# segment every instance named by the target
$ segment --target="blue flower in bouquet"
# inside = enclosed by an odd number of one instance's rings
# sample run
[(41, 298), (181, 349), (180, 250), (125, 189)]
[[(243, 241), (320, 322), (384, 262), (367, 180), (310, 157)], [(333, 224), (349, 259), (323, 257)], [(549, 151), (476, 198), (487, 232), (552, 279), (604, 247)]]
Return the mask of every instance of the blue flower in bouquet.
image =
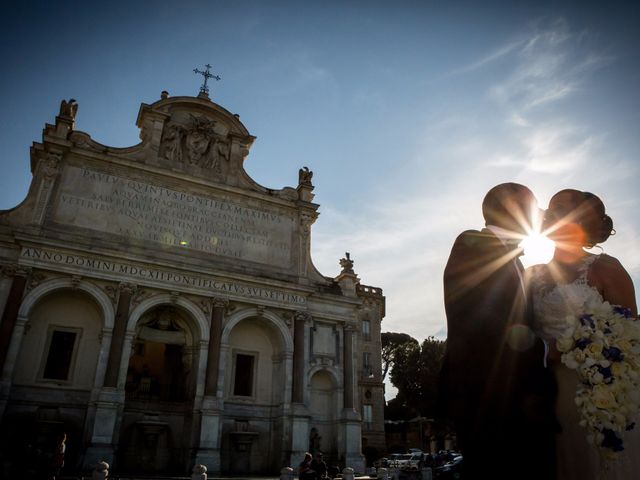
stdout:
[(603, 355), (607, 360), (615, 362), (620, 362), (624, 359), (624, 355), (620, 349), (616, 347), (612, 346), (603, 349)]
[(614, 306), (613, 308), (614, 312), (623, 316), (626, 318), (631, 318), (631, 309), (619, 306)]
[(584, 350), (591, 342), (592, 344), (591, 340), (585, 338), (581, 338), (575, 341), (575, 346), (581, 350)]
[(613, 380), (613, 376), (612, 372), (611, 367), (604, 367), (600, 365), (597, 366), (598, 370), (600, 374), (601, 374), (603, 378), (605, 383), (609, 383)]
[(615, 452), (619, 452), (624, 450), (622, 439), (612, 430), (606, 428), (601, 431), (604, 436), (604, 438), (601, 445), (606, 448), (609, 448)]
[(584, 314), (579, 317), (579, 321), (582, 326), (588, 326), (593, 329), (595, 328), (595, 322), (592, 314)]
[(596, 442), (607, 459), (614, 460), (616, 453), (624, 450), (623, 431), (634, 429), (636, 417), (640, 408), (640, 322), (631, 316), (630, 309), (604, 303), (587, 305), (584, 313), (576, 316), (575, 328), (566, 330), (557, 340), (556, 346), (562, 354), (561, 360), (564, 365), (576, 372), (579, 381), (576, 391), (576, 404), (580, 412), (581, 422), (587, 429), (589, 438)]

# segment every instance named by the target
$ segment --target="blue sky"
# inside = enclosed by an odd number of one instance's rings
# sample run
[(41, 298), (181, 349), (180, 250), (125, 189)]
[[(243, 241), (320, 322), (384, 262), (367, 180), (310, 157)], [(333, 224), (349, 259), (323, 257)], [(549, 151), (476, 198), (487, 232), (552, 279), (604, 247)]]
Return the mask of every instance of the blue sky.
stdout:
[(461, 230), (481, 227), (480, 203), (487, 189), (500, 182), (514, 180), (532, 187), (544, 208), (553, 193), (568, 186), (600, 194), (618, 231), (604, 246), (604, 251), (621, 259), (640, 289), (639, 138), (640, 112), (640, 9), (629, 2), (551, 2), (265, 1), (157, 2), (4, 2), (0, 27), (0, 99), (0, 208), (11, 208), (24, 199), (30, 181), (29, 145), (40, 140), (44, 122), (53, 122), (62, 98), (78, 99), (77, 127), (108, 146), (126, 146), (139, 143), (135, 121), (140, 102), (151, 103), (166, 89), (173, 95), (197, 95), (200, 79), (191, 70), (208, 62), (223, 79), (211, 85), (211, 99), (237, 114), (257, 139), (244, 166), (252, 177), (270, 189), (297, 184), (297, 170), (304, 165), (311, 167), (321, 214), (312, 231), (314, 262), (326, 276), (339, 273), (338, 260), (349, 250), (363, 283), (383, 287), (387, 300), (386, 331), (404, 331), (419, 339), (446, 335), (441, 278), (451, 244)]

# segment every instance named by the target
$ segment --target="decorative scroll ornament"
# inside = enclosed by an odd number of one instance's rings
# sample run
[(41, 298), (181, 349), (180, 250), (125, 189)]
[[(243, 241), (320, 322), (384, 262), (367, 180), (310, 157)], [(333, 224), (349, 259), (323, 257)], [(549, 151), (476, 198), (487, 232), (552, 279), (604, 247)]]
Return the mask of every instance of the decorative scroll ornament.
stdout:
[(300, 219), (301, 233), (306, 236), (310, 234), (311, 226), (315, 221), (316, 217), (313, 215), (305, 212), (301, 212), (299, 219)]
[(35, 288), (39, 285), (45, 280), (47, 279), (47, 276), (43, 273), (39, 271), (35, 271), (31, 276), (27, 287), (26, 290), (29, 291)]
[(138, 288), (133, 295), (131, 301), (131, 308), (133, 309), (143, 301), (147, 299), (153, 295), (153, 292), (149, 290), (141, 288)]
[(48, 152), (43, 164), (43, 174), (45, 178), (50, 179), (54, 177), (59, 173), (60, 169), (60, 163), (62, 158), (62, 154), (54, 152)]

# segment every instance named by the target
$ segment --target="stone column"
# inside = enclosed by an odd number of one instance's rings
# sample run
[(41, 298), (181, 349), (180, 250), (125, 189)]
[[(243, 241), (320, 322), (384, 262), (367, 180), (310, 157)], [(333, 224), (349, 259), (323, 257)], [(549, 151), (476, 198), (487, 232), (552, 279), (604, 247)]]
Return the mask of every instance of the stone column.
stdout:
[(355, 384), (353, 354), (354, 355), (353, 337), (354, 327), (348, 323), (344, 328), (344, 408), (342, 414), (342, 433), (345, 461), (346, 466), (353, 468), (359, 472), (364, 472), (364, 457), (361, 452), (361, 417), (355, 407)]
[(353, 327), (349, 325), (344, 327), (344, 409), (354, 409), (354, 388), (353, 353), (354, 355), (353, 346)]
[(116, 435), (116, 427), (121, 421), (120, 417), (125, 399), (124, 390), (118, 390), (118, 379), (121, 368), (121, 360), (125, 342), (131, 299), (136, 287), (126, 283), (120, 283), (119, 288), (118, 303), (115, 316), (103, 386), (95, 403), (95, 415), (93, 419), (90, 444), (85, 453), (83, 465), (84, 469), (90, 469), (100, 461), (105, 461), (112, 465), (114, 458), (114, 439)]
[(303, 311), (299, 311), (294, 314), (294, 344), (292, 378), (292, 403), (291, 446), (290, 465), (297, 465), (308, 449), (309, 439), (309, 425), (311, 416), (304, 402), (305, 370), (307, 358), (307, 342), (306, 329), (307, 323), (311, 321), (311, 315), (307, 312)]
[(117, 388), (118, 375), (120, 370), (120, 364), (122, 355), (124, 339), (129, 318), (129, 312), (131, 299), (135, 286), (124, 283), (119, 286), (119, 296), (115, 319), (106, 372), (104, 386), (111, 388)]
[(219, 298), (212, 298), (212, 309), (211, 318), (207, 362), (207, 366), (205, 382), (205, 396), (211, 396), (215, 397), (217, 394), (218, 373), (219, 367), (220, 343), (225, 311), (229, 303), (227, 299)]
[(205, 377), (204, 398), (202, 402), (199, 445), (197, 446), (196, 463), (205, 465), (210, 473), (219, 474), (221, 469), (220, 450), (220, 438), (221, 416), (223, 407), (222, 400), (218, 398), (218, 386), (221, 350), (221, 340), (225, 311), (229, 303), (227, 299), (214, 297), (211, 303), (210, 329), (206, 370)]
[(305, 349), (305, 330), (307, 321), (310, 320), (310, 315), (306, 312), (296, 312), (294, 319), (294, 348), (292, 390), (292, 403), (304, 403), (304, 370), (306, 354)]
[[(14, 328), (18, 315), (27, 281), (28, 269), (14, 268), (10, 267), (10, 270), (13, 270), (13, 279), (6, 302), (0, 325), (0, 372), (3, 371), (5, 362), (11, 341)], [(8, 268), (5, 273), (10, 273)]]

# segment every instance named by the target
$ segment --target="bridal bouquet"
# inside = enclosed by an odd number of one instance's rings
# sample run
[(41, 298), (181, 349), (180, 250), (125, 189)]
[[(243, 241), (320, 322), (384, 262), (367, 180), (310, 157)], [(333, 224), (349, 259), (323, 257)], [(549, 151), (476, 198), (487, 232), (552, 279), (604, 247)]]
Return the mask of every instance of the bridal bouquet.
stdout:
[(577, 372), (580, 381), (577, 389), (575, 401), (581, 416), (580, 425), (587, 429), (589, 442), (598, 446), (608, 459), (616, 458), (616, 453), (624, 450), (623, 433), (636, 427), (634, 420), (640, 407), (640, 322), (632, 317), (629, 309), (611, 305), (607, 302), (594, 302), (586, 306), (586, 312), (576, 319), (575, 328), (568, 329), (557, 341), (557, 349), (563, 353), (561, 359), (563, 364)]

